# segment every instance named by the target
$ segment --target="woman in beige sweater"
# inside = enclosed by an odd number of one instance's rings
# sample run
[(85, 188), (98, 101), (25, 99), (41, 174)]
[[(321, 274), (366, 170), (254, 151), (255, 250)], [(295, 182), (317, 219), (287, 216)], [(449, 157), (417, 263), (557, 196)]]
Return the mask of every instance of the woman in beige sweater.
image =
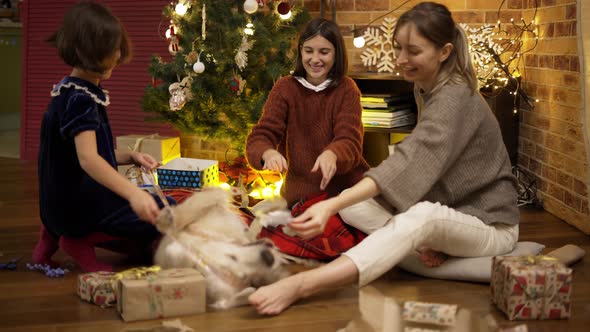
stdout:
[(420, 113), (420, 120), (412, 134), (396, 147), (395, 152), (378, 166), (368, 171), (359, 183), (334, 198), (318, 203), (288, 224), (300, 237), (309, 238), (321, 233), (329, 216), (339, 211), (346, 222), (372, 233), (361, 243), (327, 265), (300, 273), (258, 290), (249, 297), (250, 302), (261, 314), (278, 314), (298, 299), (315, 293), (325, 288), (355, 283), (362, 286), (376, 279), (396, 265), (413, 250), (425, 247), (454, 256), (469, 257), (500, 255), (512, 250), (517, 241), (519, 214), (517, 203), (516, 181), (511, 172), (511, 166), (498, 124), (488, 105), (478, 92), (476, 79), (468, 51), (468, 44), (463, 30), (454, 22), (448, 9), (443, 5), (427, 2), (417, 5), (400, 17), (394, 32), (394, 44), (397, 62), (406, 80), (414, 82), (416, 99)]

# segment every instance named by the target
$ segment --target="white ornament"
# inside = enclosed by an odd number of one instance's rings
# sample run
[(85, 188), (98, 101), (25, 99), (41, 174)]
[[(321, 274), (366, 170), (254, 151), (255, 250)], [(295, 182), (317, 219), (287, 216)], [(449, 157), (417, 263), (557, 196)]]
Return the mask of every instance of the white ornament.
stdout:
[(199, 61), (193, 65), (193, 69), (195, 73), (199, 74), (205, 71), (205, 66), (203, 62)]
[(244, 11), (249, 14), (251, 14), (255, 13), (258, 9), (258, 4), (256, 0), (246, 0), (244, 3)]
[[(396, 18), (386, 17), (379, 29), (369, 27), (363, 35), (367, 46), (361, 55), (361, 60), (364, 66), (371, 66), (376, 65), (378, 72), (386, 72), (393, 73), (395, 66), (394, 62), (395, 56), (392, 43), (393, 39), (393, 33), (395, 26)], [(379, 31), (384, 32), (381, 35)]]
[(241, 44), (236, 53), (235, 58), (236, 63), (239, 69), (242, 70), (247, 66), (248, 58), (247, 51), (251, 50), (255, 42), (255, 40), (250, 40), (249, 42), (246, 35), (244, 35)]
[(202, 29), (201, 34), (202, 40), (206, 40), (206, 6), (204, 2), (202, 5)]

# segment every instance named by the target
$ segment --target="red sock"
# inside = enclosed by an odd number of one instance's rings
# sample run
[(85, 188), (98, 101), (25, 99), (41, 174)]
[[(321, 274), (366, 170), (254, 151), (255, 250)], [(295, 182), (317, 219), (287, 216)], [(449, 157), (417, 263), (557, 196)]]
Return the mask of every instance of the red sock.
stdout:
[(106, 271), (112, 271), (112, 266), (101, 262), (97, 261), (95, 250), (95, 245), (102, 242), (113, 241), (115, 238), (103, 233), (92, 233), (84, 238), (70, 238), (62, 236), (59, 242), (59, 247), (72, 257), (82, 269), (87, 272)]
[(38, 264), (48, 264), (52, 267), (59, 265), (50, 259), (55, 253), (58, 249), (58, 243), (56, 239), (48, 233), (44, 226), (41, 224), (40, 230), (40, 234), (38, 242), (35, 247), (33, 251), (32, 258), (33, 263)]

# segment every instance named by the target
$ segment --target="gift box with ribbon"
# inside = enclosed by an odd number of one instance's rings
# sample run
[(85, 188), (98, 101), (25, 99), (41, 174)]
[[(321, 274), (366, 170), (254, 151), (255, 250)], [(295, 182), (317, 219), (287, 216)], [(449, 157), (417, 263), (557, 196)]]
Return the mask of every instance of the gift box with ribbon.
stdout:
[(130, 278), (140, 278), (143, 276), (160, 271), (160, 267), (156, 266), (151, 267), (135, 268), (123, 271), (118, 273), (101, 271), (82, 274), (78, 276), (77, 292), (81, 299), (94, 303), (102, 307), (110, 307), (115, 305), (117, 300), (116, 293), (116, 289), (118, 280)]
[(547, 256), (498, 256), (493, 259), (491, 282), (491, 299), (507, 316), (511, 320), (556, 319), (564, 319), (570, 317), (572, 277), (572, 270), (561, 263), (557, 259)]
[(157, 169), (158, 185), (164, 189), (200, 189), (206, 186), (217, 186), (219, 182), (219, 168), (217, 160), (211, 160), (188, 158), (177, 158), (162, 166)]
[(117, 309), (124, 321), (131, 321), (172, 317), (201, 313), (206, 311), (206, 285), (205, 278), (197, 270), (188, 268), (162, 270), (157, 273), (147, 275), (140, 279), (120, 279), (117, 288)]
[[(180, 137), (167, 137), (156, 134), (150, 135), (129, 135), (117, 136), (116, 140), (117, 150), (139, 151), (151, 155), (159, 163), (163, 165), (172, 160), (180, 157)], [(139, 186), (149, 184), (148, 180), (142, 174), (138, 167), (131, 165), (121, 165), (117, 168), (120, 173)]]
[(150, 135), (124, 135), (116, 137), (116, 145), (118, 150), (122, 150), (137, 151), (149, 154), (153, 157), (161, 164), (165, 164), (172, 160), (180, 157), (180, 137), (172, 137), (160, 136), (157, 134), (152, 134)]

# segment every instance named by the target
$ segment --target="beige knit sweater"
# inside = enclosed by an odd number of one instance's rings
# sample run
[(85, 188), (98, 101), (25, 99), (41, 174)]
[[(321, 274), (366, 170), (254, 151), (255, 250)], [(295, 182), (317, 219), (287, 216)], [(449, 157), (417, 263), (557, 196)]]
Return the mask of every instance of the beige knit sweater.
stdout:
[(410, 135), (396, 147), (395, 153), (377, 167), (368, 171), (366, 175), (375, 180), (381, 191), (381, 200), (388, 203), (396, 210), (402, 212), (422, 201), (439, 202), (463, 213), (475, 216), (487, 224), (496, 223), (517, 224), (519, 220), (519, 212), (517, 202), (516, 180), (512, 173), (508, 154), (504, 144), (498, 122), (485, 101), (479, 93), (472, 95), (466, 85), (448, 83), (436, 92), (422, 94), (415, 90), (420, 116), (418, 124)]
[(334, 195), (358, 182), (369, 167), (362, 155), (363, 129), (361, 118), (360, 91), (352, 79), (345, 77), (337, 87), (331, 87), (319, 92), (308, 89), (291, 76), (287, 76), (278, 80), (273, 87), (265, 104), (263, 114), (258, 123), (252, 130), (246, 141), (246, 156), (250, 165), (256, 169), (263, 169), (262, 154), (268, 149), (276, 149), (284, 155), (289, 163), (281, 195), (288, 201), (290, 206), (309, 195), (319, 192), (322, 175), (320, 171), (314, 173), (310, 172), (318, 156), (325, 150), (330, 150), (337, 155), (337, 171), (326, 189), (330, 195)]

